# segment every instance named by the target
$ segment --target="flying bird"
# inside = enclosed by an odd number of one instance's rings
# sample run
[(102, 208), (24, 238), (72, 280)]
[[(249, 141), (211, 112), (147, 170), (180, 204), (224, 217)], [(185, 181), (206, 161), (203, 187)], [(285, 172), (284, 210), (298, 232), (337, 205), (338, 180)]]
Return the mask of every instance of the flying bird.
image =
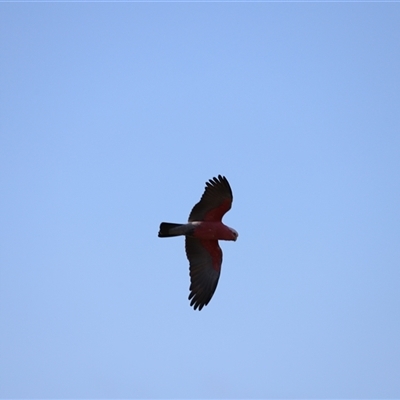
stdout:
[(193, 208), (189, 216), (188, 222), (184, 224), (161, 222), (158, 237), (166, 237), (185, 236), (185, 248), (190, 267), (190, 293), (188, 298), (194, 309), (200, 310), (209, 303), (216, 289), (220, 274), (223, 255), (218, 240), (225, 240), (236, 241), (238, 234), (235, 230), (223, 224), (222, 219), (225, 213), (232, 207), (233, 196), (229, 181), (223, 176), (219, 175), (206, 182), (205, 190), (200, 200)]

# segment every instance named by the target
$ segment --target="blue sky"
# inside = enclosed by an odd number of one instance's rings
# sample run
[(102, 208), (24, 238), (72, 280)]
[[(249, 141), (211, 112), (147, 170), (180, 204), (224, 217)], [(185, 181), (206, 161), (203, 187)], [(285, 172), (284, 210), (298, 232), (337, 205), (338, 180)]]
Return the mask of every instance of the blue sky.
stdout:
[[(0, 397), (15, 398), (400, 398), (400, 45), (400, 3), (124, 3), (0, 3), (1, 56), (0, 93), (0, 324)], [(230, 180), (235, 202), (223, 221), (240, 233), (238, 241), (221, 243), (225, 256), (219, 286), (210, 304), (199, 313), (188, 306), (189, 276), (183, 238), (159, 239), (157, 233), (160, 221), (184, 222), (203, 191), (205, 181), (221, 173)]]

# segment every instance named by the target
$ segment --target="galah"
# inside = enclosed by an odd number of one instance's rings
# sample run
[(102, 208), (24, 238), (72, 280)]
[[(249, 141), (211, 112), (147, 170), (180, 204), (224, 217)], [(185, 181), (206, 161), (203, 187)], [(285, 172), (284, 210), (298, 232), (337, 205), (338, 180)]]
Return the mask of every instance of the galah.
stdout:
[(205, 190), (200, 200), (193, 208), (189, 216), (188, 222), (184, 224), (161, 222), (158, 237), (164, 237), (185, 236), (185, 245), (186, 253), (190, 266), (190, 293), (188, 299), (195, 310), (200, 310), (209, 303), (216, 289), (220, 274), (223, 255), (218, 240), (225, 240), (236, 241), (238, 234), (235, 230), (222, 223), (222, 217), (231, 208), (233, 197), (229, 181), (223, 176), (219, 175), (206, 182)]

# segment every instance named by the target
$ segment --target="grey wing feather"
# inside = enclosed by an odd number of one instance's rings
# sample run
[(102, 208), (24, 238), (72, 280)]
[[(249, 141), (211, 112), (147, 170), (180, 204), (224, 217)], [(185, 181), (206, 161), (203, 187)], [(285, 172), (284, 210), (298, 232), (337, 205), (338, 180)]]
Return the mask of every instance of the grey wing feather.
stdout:
[(206, 182), (206, 188), (200, 200), (193, 208), (189, 217), (189, 221), (200, 221), (205, 219), (208, 214), (213, 214), (213, 219), (220, 220), (225, 213), (230, 209), (233, 198), (232, 190), (228, 181), (224, 176), (219, 175)]
[[(197, 308), (200, 310), (209, 303), (216, 289), (219, 280), (220, 272), (213, 268), (213, 261), (210, 254), (201, 243), (200, 240), (192, 237), (186, 236), (185, 242), (186, 252), (190, 265), (190, 276), (191, 280), (189, 300), (191, 300), (190, 305), (194, 307), (195, 311)], [(222, 252), (217, 244), (219, 251), (221, 251), (221, 259), (222, 257)]]

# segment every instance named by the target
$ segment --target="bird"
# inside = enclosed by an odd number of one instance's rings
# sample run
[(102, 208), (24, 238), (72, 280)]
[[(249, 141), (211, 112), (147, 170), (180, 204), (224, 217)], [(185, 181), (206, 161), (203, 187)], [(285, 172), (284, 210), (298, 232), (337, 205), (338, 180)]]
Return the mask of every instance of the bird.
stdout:
[(189, 265), (190, 285), (189, 289), (190, 293), (188, 299), (194, 310), (200, 310), (209, 303), (215, 292), (220, 276), (223, 255), (218, 240), (236, 241), (238, 237), (238, 232), (222, 223), (222, 219), (225, 213), (231, 209), (233, 198), (232, 190), (228, 181), (225, 176), (219, 175), (208, 180), (203, 194), (200, 200), (191, 210), (187, 223), (176, 223), (162, 222), (159, 228), (158, 237), (163, 238), (181, 236), (185, 236), (185, 250)]

